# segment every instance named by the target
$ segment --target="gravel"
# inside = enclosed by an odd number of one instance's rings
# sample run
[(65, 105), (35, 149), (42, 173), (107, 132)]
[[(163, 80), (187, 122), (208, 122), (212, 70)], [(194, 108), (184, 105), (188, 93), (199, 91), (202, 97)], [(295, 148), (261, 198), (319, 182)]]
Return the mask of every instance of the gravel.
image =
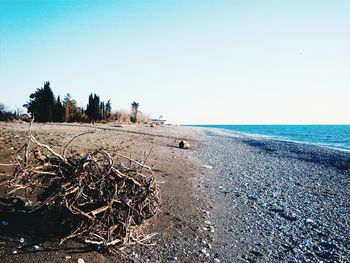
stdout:
[(350, 154), (345, 152), (312, 145), (258, 138), (219, 131), (209, 130), (203, 140), (203, 146), (195, 152), (203, 162), (204, 167), (213, 167), (213, 176), (202, 175), (197, 187), (202, 191), (203, 196), (212, 202), (210, 213), (210, 225), (215, 227), (215, 240), (212, 244), (216, 259), (224, 262), (350, 262), (350, 256)]

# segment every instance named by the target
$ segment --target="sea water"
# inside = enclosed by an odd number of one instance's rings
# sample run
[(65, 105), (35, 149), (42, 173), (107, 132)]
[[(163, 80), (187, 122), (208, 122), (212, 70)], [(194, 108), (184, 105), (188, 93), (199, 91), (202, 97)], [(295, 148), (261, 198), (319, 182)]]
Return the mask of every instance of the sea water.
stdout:
[(218, 128), (252, 135), (268, 137), (276, 139), (299, 142), (315, 144), (350, 151), (350, 125), (189, 125), (191, 126), (211, 128)]

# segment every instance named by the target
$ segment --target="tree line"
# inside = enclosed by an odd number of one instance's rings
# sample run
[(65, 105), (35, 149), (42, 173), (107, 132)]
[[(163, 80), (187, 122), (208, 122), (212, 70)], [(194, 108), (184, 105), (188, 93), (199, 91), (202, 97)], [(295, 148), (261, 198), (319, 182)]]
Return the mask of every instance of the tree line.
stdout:
[(100, 100), (100, 97), (95, 94), (90, 94), (86, 109), (77, 106), (77, 103), (68, 92), (62, 100), (59, 95), (56, 98), (50, 86), (50, 81), (45, 82), (43, 87), (39, 88), (29, 96), (29, 101), (25, 104), (23, 106), (34, 119), (39, 122), (73, 122), (96, 121), (106, 120), (111, 117), (112, 108), (110, 99), (106, 103)]
[(136, 122), (148, 123), (152, 120), (147, 115), (143, 115), (139, 109), (140, 103), (133, 101), (131, 104), (131, 112), (119, 111), (112, 113), (111, 100), (101, 101), (100, 97), (91, 93), (88, 98), (88, 102), (86, 108), (77, 106), (77, 103), (68, 92), (62, 100), (60, 96), (55, 96), (50, 86), (50, 81), (45, 82), (43, 87), (39, 88), (29, 96), (29, 101), (22, 106), (27, 109), (27, 111), (30, 117), (26, 114), (23, 114), (22, 110), (18, 107), (16, 111), (11, 111), (2, 103), (0, 103), (0, 121), (7, 121), (16, 119), (20, 119), (24, 121), (29, 121), (31, 116), (35, 121), (42, 122), (90, 122), (115, 120), (122, 123), (127, 122), (138, 123)]
[[(139, 111), (139, 103), (133, 101), (131, 104), (131, 112), (127, 113), (122, 111), (116, 112), (112, 115), (112, 109), (111, 100), (102, 101), (98, 95), (91, 93), (88, 98), (88, 102), (86, 108), (78, 106), (76, 102), (68, 92), (62, 100), (60, 96), (55, 96), (50, 86), (50, 81), (45, 82), (43, 87), (39, 88), (29, 96), (29, 101), (22, 106), (27, 109), (27, 113), (36, 121), (41, 122), (89, 122), (115, 120), (122, 122), (134, 122), (132, 123), (142, 122), (149, 123), (150, 118)], [(15, 119), (21, 119), (29, 122), (29, 116), (21, 112), (20, 107), (15, 111), (9, 111), (4, 104), (0, 103), (0, 121), (5, 121)]]

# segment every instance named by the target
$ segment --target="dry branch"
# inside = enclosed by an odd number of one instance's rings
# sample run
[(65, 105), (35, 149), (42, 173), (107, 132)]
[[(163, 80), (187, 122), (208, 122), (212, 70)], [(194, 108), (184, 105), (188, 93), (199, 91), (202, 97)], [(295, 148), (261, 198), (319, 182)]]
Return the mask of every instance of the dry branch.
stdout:
[[(62, 155), (54, 151), (51, 147), (36, 140), (32, 133), (32, 123), (29, 129), (29, 142), (16, 154), (14, 162), (15, 168), (13, 177), (1, 184), (8, 186), (8, 196), (15, 194), (31, 200), (35, 192), (34, 201), (27, 211), (32, 212), (41, 209), (45, 211), (51, 211), (55, 209), (62, 212), (62, 224), (70, 227), (69, 234), (62, 238), (61, 242), (73, 238), (78, 238), (89, 244), (94, 244), (107, 251), (113, 252), (129, 244), (142, 243), (153, 235), (146, 236), (142, 234), (142, 229), (147, 219), (153, 217), (159, 209), (160, 203), (160, 192), (151, 168), (146, 165), (121, 154), (115, 153), (120, 159), (114, 160), (106, 150), (100, 149), (84, 154), (66, 154), (67, 146), (78, 137), (91, 132), (82, 133), (75, 136), (65, 147)], [(120, 158), (128, 160), (128, 164), (124, 163)]]

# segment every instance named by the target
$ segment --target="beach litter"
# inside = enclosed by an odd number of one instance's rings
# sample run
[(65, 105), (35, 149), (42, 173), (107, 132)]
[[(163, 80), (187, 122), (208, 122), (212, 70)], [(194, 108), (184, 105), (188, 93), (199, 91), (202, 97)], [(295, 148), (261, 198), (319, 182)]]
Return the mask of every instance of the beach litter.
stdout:
[[(87, 132), (77, 135), (66, 144), (61, 153), (56, 152), (49, 146), (40, 142), (32, 135), (32, 122), (29, 128), (28, 142), (18, 150), (13, 161), (14, 170), (13, 177), (0, 183), (7, 187), (7, 199), (16, 196), (30, 200), (26, 205), (25, 210), (29, 213), (38, 211), (46, 217), (46, 223), (51, 220), (52, 211), (57, 211), (60, 216), (57, 229), (66, 229), (65, 233), (60, 233), (60, 243), (73, 238), (79, 239), (87, 244), (99, 247), (101, 252), (120, 254), (125, 246), (134, 244), (151, 245), (149, 240), (157, 233), (144, 234), (144, 228), (148, 219), (156, 215), (160, 207), (160, 191), (151, 168), (145, 164), (116, 152), (111, 155), (103, 148), (82, 154), (67, 152), (68, 146), (78, 137), (91, 132)], [(8, 222), (3, 219), (2, 224), (6, 226)], [(35, 246), (36, 250), (40, 248)]]
[(180, 141), (179, 146), (179, 148), (184, 149), (190, 149), (191, 146), (190, 145), (187, 141)]

